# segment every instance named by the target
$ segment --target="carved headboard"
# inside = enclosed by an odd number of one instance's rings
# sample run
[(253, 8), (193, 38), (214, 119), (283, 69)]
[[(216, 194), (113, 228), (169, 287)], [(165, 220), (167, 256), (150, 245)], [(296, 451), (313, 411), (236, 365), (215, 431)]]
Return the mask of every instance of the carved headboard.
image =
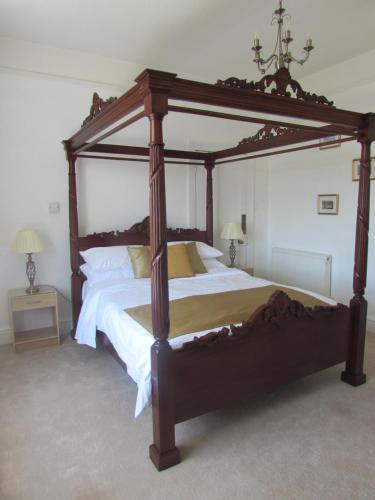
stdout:
[[(149, 242), (149, 217), (147, 216), (143, 221), (135, 224), (129, 229), (122, 231), (114, 231), (95, 233), (80, 237), (76, 240), (71, 238), (71, 244), (72, 262), (78, 263), (72, 269), (72, 295), (73, 317), (74, 328), (76, 326), (82, 303), (82, 288), (83, 284), (86, 279), (85, 275), (80, 271), (79, 266), (84, 262), (79, 252), (95, 247), (100, 247), (122, 245), (147, 245)], [(209, 232), (195, 229), (176, 228), (176, 229), (167, 228), (167, 241), (201, 241), (206, 243), (210, 243)]]
[[(143, 219), (143, 221), (135, 224), (129, 229), (122, 231), (114, 231), (89, 234), (89, 235), (78, 238), (78, 251), (82, 251), (93, 247), (123, 245), (147, 245), (149, 242), (149, 218), (148, 216)], [(167, 241), (197, 241), (208, 242), (208, 237), (207, 232), (196, 229), (174, 228), (176, 229), (167, 228)]]

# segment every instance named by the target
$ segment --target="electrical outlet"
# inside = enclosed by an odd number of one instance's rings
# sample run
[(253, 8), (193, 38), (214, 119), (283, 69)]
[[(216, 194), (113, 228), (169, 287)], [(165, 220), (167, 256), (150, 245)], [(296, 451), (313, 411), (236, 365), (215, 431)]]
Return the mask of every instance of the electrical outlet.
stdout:
[(58, 202), (50, 202), (49, 205), (49, 214), (58, 214), (60, 211), (60, 203)]

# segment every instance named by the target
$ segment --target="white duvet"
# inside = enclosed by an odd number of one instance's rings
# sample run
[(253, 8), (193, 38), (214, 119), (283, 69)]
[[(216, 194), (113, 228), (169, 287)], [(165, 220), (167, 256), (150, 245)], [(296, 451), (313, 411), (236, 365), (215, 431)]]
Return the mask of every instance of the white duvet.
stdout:
[[(150, 279), (130, 279), (120, 278), (116, 281), (112, 280), (84, 287), (84, 300), (78, 323), (75, 337), (78, 343), (96, 347), (96, 329), (103, 331), (108, 337), (122, 360), (126, 363), (128, 373), (138, 385), (138, 392), (135, 411), (135, 417), (150, 403), (151, 393), (151, 379), (150, 348), (154, 341), (152, 335), (124, 312), (124, 309), (150, 303)], [(235, 269), (221, 267), (217, 269), (211, 269), (209, 273), (196, 275), (195, 277), (169, 280), (169, 294), (170, 300), (196, 295), (207, 294), (240, 289), (255, 288), (273, 284), (268, 281), (250, 276), (245, 272)], [(197, 336), (207, 333), (207, 331), (180, 336), (170, 341), (171, 347), (175, 348)], [(310, 294), (332, 304), (336, 302), (309, 291)]]

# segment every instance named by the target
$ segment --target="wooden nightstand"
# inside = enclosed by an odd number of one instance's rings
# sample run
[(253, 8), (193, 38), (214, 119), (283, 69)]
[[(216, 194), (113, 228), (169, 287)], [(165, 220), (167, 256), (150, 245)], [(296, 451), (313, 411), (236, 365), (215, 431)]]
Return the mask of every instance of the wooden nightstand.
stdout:
[[(9, 303), (10, 323), (13, 336), (13, 343), (14, 351), (22, 351), (36, 347), (56, 345), (60, 344), (57, 293), (54, 288), (47, 286), (39, 286), (40, 291), (36, 294), (30, 295), (25, 292), (25, 289), (17, 289), (8, 291), (9, 299)], [(44, 309), (42, 308), (51, 308), (54, 314), (55, 325), (48, 327), (22, 331), (15, 331), (14, 324), (15, 315), (27, 311)]]
[(238, 269), (243, 271), (252, 276), (254, 276), (254, 269), (249, 267), (233, 266), (236, 267)]

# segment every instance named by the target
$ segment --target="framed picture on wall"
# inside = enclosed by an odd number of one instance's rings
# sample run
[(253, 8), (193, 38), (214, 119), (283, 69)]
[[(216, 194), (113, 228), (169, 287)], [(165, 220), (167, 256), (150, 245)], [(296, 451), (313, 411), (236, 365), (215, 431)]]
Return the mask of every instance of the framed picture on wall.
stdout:
[(320, 139), (319, 142), (319, 148), (320, 150), (337, 147), (341, 146), (341, 143), (332, 143), (335, 141), (341, 140), (341, 135), (335, 135), (333, 136), (325, 137)]
[[(352, 181), (359, 181), (359, 173), (360, 163), (360, 159), (353, 159), (352, 162)], [(375, 173), (373, 168), (372, 167), (372, 161), (373, 159), (374, 161), (375, 157), (371, 157), (371, 172), (370, 179), (373, 180), (375, 179)]]
[(339, 194), (319, 194), (317, 201), (317, 213), (320, 215), (337, 215), (339, 207)]

